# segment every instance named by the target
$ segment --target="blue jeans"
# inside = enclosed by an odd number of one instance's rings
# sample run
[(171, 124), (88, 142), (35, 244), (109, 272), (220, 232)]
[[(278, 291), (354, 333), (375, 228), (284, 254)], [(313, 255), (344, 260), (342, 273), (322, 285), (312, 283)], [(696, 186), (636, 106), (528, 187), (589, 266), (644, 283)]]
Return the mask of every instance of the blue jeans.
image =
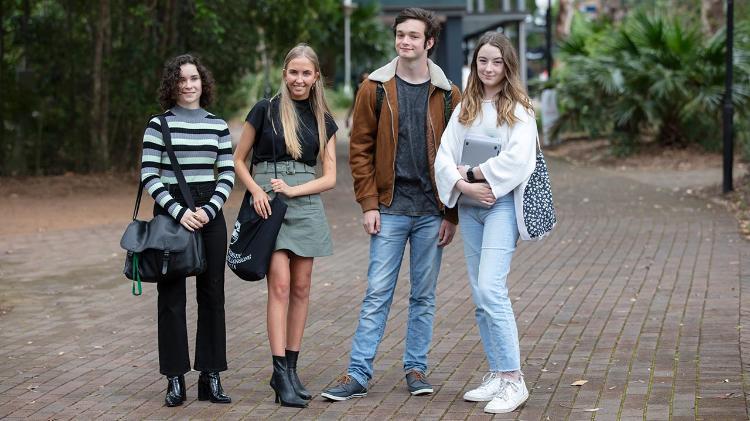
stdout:
[(365, 387), (373, 376), (373, 362), (379, 345), (383, 336), (407, 240), (410, 245), (410, 281), (411, 285), (405, 349), (403, 361), (405, 371), (417, 370), (423, 373), (427, 370), (427, 355), (432, 338), (435, 303), (435, 291), (443, 249), (438, 247), (438, 236), (442, 218), (438, 216), (412, 216), (381, 214), (381, 232), (371, 236), (368, 275), (368, 287), (362, 305), (358, 326), (353, 339), (348, 374)]
[(479, 207), (459, 206), (459, 217), (470, 284), (476, 309), (475, 314), (484, 350), (488, 360), (490, 371), (500, 371), (504, 372), (520, 370), (520, 351), (517, 327), (508, 293), (506, 282), (519, 234), (516, 221), (513, 194), (509, 193), (501, 198), (489, 209)]

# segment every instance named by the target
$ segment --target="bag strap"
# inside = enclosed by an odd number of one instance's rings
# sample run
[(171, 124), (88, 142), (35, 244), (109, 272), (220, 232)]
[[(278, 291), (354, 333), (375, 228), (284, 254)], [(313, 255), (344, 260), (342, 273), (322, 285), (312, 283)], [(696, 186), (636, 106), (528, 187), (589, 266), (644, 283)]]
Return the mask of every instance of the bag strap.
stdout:
[(158, 116), (161, 126), (162, 136), (172, 167), (174, 173), (175, 173), (181, 193), (191, 211), (195, 212), (196, 210), (195, 204), (191, 193), (187, 185), (187, 183), (178, 161), (171, 142), (171, 133), (167, 121), (163, 114)]
[(540, 144), (539, 135), (538, 131), (537, 130), (536, 140), (537, 148), (537, 152), (542, 152), (542, 149)]
[(382, 83), (378, 82), (376, 86), (376, 105), (375, 109), (376, 117), (376, 121), (379, 121), (384, 95), (384, 87)]
[[(274, 178), (278, 179), (277, 170), (277, 165), (275, 149), (275, 136), (271, 138), (271, 146), (273, 158), (274, 168)], [(274, 96), (269, 101), (268, 113), (268, 117), (271, 123), (274, 135), (277, 135), (275, 124), (272, 117), (271, 112)]]
[[(173, 171), (175, 173), (181, 193), (191, 211), (195, 211), (195, 204), (192, 195), (189, 190), (185, 178), (175, 154), (171, 141), (171, 133), (165, 117), (162, 114), (157, 116), (160, 122), (162, 137), (169, 156)], [(142, 180), (140, 180), (133, 213), (132, 220), (136, 220), (140, 206), (144, 184)], [(149, 120), (153, 119), (153, 115)]]
[[(451, 117), (452, 111), (452, 89), (448, 89), (450, 90), (444, 91), (444, 118), (446, 127)], [(453, 84), (449, 82), (451, 85)]]

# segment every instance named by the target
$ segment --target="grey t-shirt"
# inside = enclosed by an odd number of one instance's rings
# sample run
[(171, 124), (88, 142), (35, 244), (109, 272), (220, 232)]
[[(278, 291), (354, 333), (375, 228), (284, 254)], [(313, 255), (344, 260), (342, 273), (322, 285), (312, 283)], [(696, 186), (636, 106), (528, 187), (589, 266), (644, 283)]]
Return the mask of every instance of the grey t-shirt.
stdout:
[(426, 118), (430, 81), (419, 84), (411, 84), (396, 76), (399, 113), (398, 117), (399, 121), (398, 139), (395, 163), (395, 182), (393, 200), (390, 207), (380, 206), (382, 213), (414, 216), (433, 215), (439, 215), (440, 211), (435, 197), (430, 176), (426, 142)]

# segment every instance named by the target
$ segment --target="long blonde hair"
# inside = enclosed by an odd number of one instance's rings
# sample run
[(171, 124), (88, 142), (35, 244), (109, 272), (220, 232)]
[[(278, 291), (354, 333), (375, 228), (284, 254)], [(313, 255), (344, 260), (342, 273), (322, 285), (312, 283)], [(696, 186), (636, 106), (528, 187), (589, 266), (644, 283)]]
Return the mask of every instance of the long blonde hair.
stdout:
[(487, 32), (479, 40), (474, 50), (467, 87), (462, 97), (459, 121), (463, 126), (470, 126), (481, 112), (481, 104), (484, 93), (484, 87), (478, 75), (477, 62), (478, 53), (481, 47), (487, 44), (499, 48), (504, 62), (504, 77), (501, 83), (501, 89), (495, 97), (494, 102), (497, 113), (497, 126), (507, 123), (511, 127), (518, 119), (514, 114), (515, 104), (520, 103), (528, 112), (532, 114), (532, 104), (519, 77), (519, 67), (518, 54), (508, 38), (499, 32)]
[[(325, 150), (327, 140), (325, 119), (327, 115), (331, 115), (325, 96), (323, 79), (320, 69), (319, 59), (314, 50), (306, 44), (300, 43), (289, 51), (284, 61), (284, 73), (291, 60), (301, 57), (308, 58), (313, 65), (318, 76), (316, 81), (311, 88), (309, 97), (312, 109), (317, 125), (320, 148), (319, 155)], [(302, 149), (299, 137), (299, 121), (298, 114), (287, 85), (284, 81), (279, 89), (280, 105), (280, 114), (284, 138), (287, 151), (295, 160), (302, 157)]]

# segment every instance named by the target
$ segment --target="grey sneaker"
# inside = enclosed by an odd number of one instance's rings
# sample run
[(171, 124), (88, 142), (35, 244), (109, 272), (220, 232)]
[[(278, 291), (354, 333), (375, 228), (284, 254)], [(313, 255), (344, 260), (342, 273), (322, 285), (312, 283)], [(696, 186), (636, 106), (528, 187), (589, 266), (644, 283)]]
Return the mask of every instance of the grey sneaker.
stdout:
[(434, 392), (432, 385), (428, 381), (426, 377), (422, 372), (415, 370), (410, 370), (406, 375), (406, 379), (409, 391), (413, 396), (417, 396), (421, 395), (430, 394)]
[(336, 381), (338, 385), (327, 389), (321, 393), (321, 396), (332, 401), (342, 401), (357, 397), (363, 397), (367, 395), (367, 388), (358, 383), (356, 380), (347, 374), (339, 377)]

